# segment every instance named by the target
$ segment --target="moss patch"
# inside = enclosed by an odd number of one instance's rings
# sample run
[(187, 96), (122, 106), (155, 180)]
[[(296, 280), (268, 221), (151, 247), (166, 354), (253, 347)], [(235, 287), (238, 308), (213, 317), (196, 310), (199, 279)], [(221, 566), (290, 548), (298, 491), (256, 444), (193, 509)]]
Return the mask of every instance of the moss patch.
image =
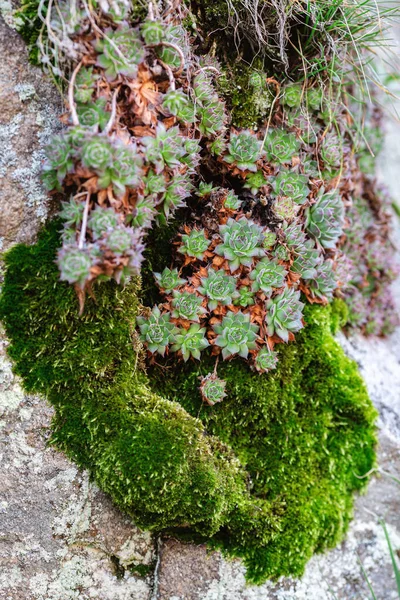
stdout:
[(57, 221), (44, 231), (35, 247), (15, 246), (6, 256), (7, 271), (0, 303), (0, 313), (11, 341), (9, 352), (15, 363), (15, 372), (22, 376), (27, 391), (45, 393), (56, 410), (51, 441), (81, 466), (89, 469), (99, 486), (142, 527), (159, 530), (169, 528), (193, 537), (196, 533), (232, 555), (243, 557), (251, 581), (260, 582), (271, 576), (300, 575), (312, 553), (333, 545), (340, 539), (352, 514), (352, 492), (367, 484), (355, 476), (364, 474), (374, 465), (374, 412), (355, 364), (346, 358), (332, 335), (332, 325), (341, 321), (340, 311), (329, 308), (307, 307), (307, 325), (297, 344), (281, 345), (278, 371), (265, 377), (251, 372), (243, 361), (220, 363), (218, 373), (228, 381), (229, 394), (222, 404), (212, 408), (202, 406), (198, 392), (198, 376), (213, 369), (213, 362), (207, 358), (199, 365), (166, 364), (164, 368), (151, 371), (149, 378), (140, 370), (141, 350), (134, 332), (139, 284), (136, 280), (123, 290), (111, 283), (97, 285), (94, 299), (88, 298), (83, 317), (79, 317), (74, 290), (59, 281), (54, 259), (59, 240)]

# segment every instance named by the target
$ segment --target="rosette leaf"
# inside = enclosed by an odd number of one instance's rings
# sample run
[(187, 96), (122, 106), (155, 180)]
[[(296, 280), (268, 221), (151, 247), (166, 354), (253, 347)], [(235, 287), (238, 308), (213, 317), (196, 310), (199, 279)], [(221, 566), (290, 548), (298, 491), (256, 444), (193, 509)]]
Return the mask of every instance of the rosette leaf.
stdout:
[(217, 137), (209, 144), (210, 152), (215, 156), (222, 156), (226, 150), (226, 142), (224, 138), (222, 137)]
[(127, 187), (137, 187), (141, 182), (142, 168), (143, 160), (137, 149), (136, 145), (133, 143), (128, 145), (120, 144), (116, 145), (113, 149), (113, 156), (111, 165), (99, 173), (98, 184), (100, 188), (106, 188), (112, 184), (114, 193), (118, 197), (123, 196)]
[(337, 287), (337, 282), (336, 275), (333, 269), (333, 261), (327, 260), (322, 264), (318, 265), (316, 272), (312, 278), (305, 278), (309, 287), (313, 294), (313, 295), (323, 299), (332, 299), (333, 293)]
[(242, 202), (236, 194), (231, 190), (229, 190), (226, 196), (224, 203), (225, 208), (230, 209), (228, 210), (236, 211), (240, 210), (240, 208), (242, 204)]
[(206, 309), (202, 306), (203, 298), (196, 295), (192, 292), (180, 292), (176, 290), (173, 290), (173, 294), (172, 307), (173, 307), (172, 316), (177, 319), (182, 319), (197, 322), (199, 322), (199, 318), (206, 313)]
[(226, 382), (218, 377), (215, 373), (210, 373), (201, 379), (200, 390), (203, 401), (212, 406), (222, 401), (226, 395), (225, 389), (226, 387)]
[(273, 193), (271, 194), (273, 197), (282, 196), (288, 197), (297, 204), (302, 205), (306, 201), (310, 191), (308, 185), (308, 176), (297, 173), (293, 171), (282, 170), (272, 181), (271, 186), (272, 184)]
[(106, 243), (107, 247), (111, 252), (117, 256), (121, 256), (127, 254), (135, 247), (137, 239), (137, 230), (135, 233), (133, 229), (122, 225), (118, 225), (118, 226), (108, 233), (106, 239)]
[(253, 281), (252, 286), (252, 291), (255, 292), (261, 291), (268, 295), (272, 293), (273, 288), (281, 288), (284, 284), (287, 273), (286, 269), (275, 260), (270, 260), (266, 257), (259, 261), (250, 274), (250, 279)]
[(265, 141), (264, 146), (268, 160), (272, 162), (276, 162), (282, 164), (291, 162), (293, 156), (298, 154), (300, 146), (300, 142), (293, 133), (289, 133), (281, 129), (271, 129), (268, 134)]
[(139, 316), (137, 317), (137, 321), (140, 331), (140, 338), (151, 353), (158, 353), (164, 356), (167, 346), (173, 342), (175, 338), (174, 337), (178, 330), (174, 324), (170, 322), (170, 313), (166, 313), (162, 314), (156, 305), (152, 310), (150, 316), (145, 317)]
[(140, 31), (143, 38), (146, 44), (149, 45), (159, 44), (163, 40), (165, 33), (164, 26), (160, 21), (152, 20), (145, 20), (141, 26)]
[(208, 196), (213, 192), (217, 191), (219, 187), (214, 187), (212, 182), (208, 183), (201, 181), (199, 184), (198, 190), (196, 193), (197, 196), (201, 198)]
[(182, 244), (178, 251), (183, 254), (187, 255), (187, 256), (196, 258), (199, 260), (203, 260), (204, 254), (208, 248), (210, 244), (210, 242), (206, 236), (204, 229), (200, 230), (193, 229), (189, 234), (182, 234)]
[(150, 136), (146, 136), (142, 138), (141, 142), (145, 148), (144, 152), (147, 161), (155, 165), (158, 174), (166, 167), (174, 169), (181, 165), (181, 157), (185, 154), (184, 139), (181, 135), (178, 127), (172, 127), (168, 131), (161, 122), (156, 128), (155, 137)]
[(196, 359), (200, 360), (201, 351), (208, 347), (209, 343), (205, 336), (206, 328), (201, 328), (199, 324), (193, 323), (188, 330), (184, 329), (180, 329), (178, 333), (174, 335), (174, 343), (170, 349), (175, 352), (181, 351), (185, 363), (191, 356)]
[(198, 121), (198, 126), (201, 133), (207, 137), (215, 136), (221, 133), (224, 128), (226, 117), (224, 103), (216, 96), (205, 105), (200, 105), (196, 107), (196, 117)]
[(172, 216), (177, 209), (186, 206), (185, 199), (190, 196), (193, 186), (188, 175), (184, 174), (185, 175), (176, 175), (169, 183), (164, 195), (162, 207), (165, 219), (159, 214), (159, 221), (162, 223), (171, 216)]
[(145, 185), (144, 190), (145, 195), (153, 195), (160, 194), (166, 191), (166, 182), (163, 174), (156, 174), (153, 170), (149, 170), (147, 174), (143, 179), (144, 185)]
[(233, 300), (233, 294), (236, 288), (236, 281), (234, 277), (226, 275), (224, 271), (216, 271), (211, 268), (208, 271), (207, 277), (201, 279), (201, 284), (198, 288), (198, 292), (207, 297), (208, 301), (208, 306), (211, 311), (216, 309), (219, 306), (226, 306), (232, 304)]
[(65, 227), (79, 227), (82, 221), (84, 209), (84, 203), (77, 201), (72, 196), (69, 202), (62, 202), (62, 208), (59, 215), (64, 222)]
[(104, 236), (107, 233), (118, 227), (120, 221), (118, 215), (113, 208), (105, 208), (97, 205), (94, 210), (92, 210), (88, 219), (88, 226), (92, 233), (93, 239), (97, 240)]
[(311, 279), (315, 277), (317, 273), (317, 268), (320, 264), (322, 259), (321, 255), (315, 247), (312, 240), (308, 240), (302, 245), (296, 247), (296, 256), (291, 268), (292, 271), (299, 274), (304, 279)]
[(272, 209), (274, 214), (276, 218), (282, 221), (291, 222), (295, 217), (297, 213), (298, 209), (297, 205), (291, 198), (283, 196), (278, 196), (275, 200), (272, 205)]
[(344, 219), (344, 206), (340, 195), (335, 191), (324, 193), (323, 188), (314, 204), (306, 210), (306, 228), (309, 234), (315, 238), (324, 248), (331, 249), (335, 248), (338, 241), (343, 232), (342, 227)]
[(60, 272), (60, 279), (69, 283), (78, 285), (78, 286), (83, 289), (90, 277), (90, 272), (92, 265), (96, 262), (93, 254), (89, 248), (79, 248), (76, 244), (64, 245), (59, 251), (57, 257), (57, 262)]
[[(51, 190), (56, 180), (58, 190), (60, 185), (67, 174), (73, 171), (74, 167), (74, 161), (76, 154), (68, 135), (56, 135), (52, 137), (51, 144), (47, 146), (45, 150), (46, 156), (46, 161), (43, 168), (45, 181), (48, 185), (46, 186)], [(53, 179), (48, 176), (53, 172), (55, 176)]]
[(229, 311), (220, 324), (213, 325), (214, 331), (218, 334), (215, 340), (215, 345), (221, 348), (223, 358), (226, 359), (238, 353), (243, 358), (247, 358), (249, 351), (257, 348), (256, 340), (259, 329), (258, 325), (250, 322), (250, 315), (240, 312), (236, 313)]
[(93, 67), (81, 67), (81, 68), (76, 76), (74, 97), (77, 102), (82, 104), (90, 102), (93, 94), (96, 82), (99, 76), (93, 72)]
[(273, 252), (273, 256), (278, 260), (287, 262), (290, 258), (290, 253), (288, 249), (283, 245), (282, 244), (278, 244), (274, 250)]
[(268, 184), (268, 182), (261, 171), (258, 171), (255, 173), (248, 174), (246, 178), (246, 182), (243, 187), (249, 189), (253, 195), (256, 195), (262, 187)]
[(231, 134), (228, 146), (228, 154), (224, 156), (224, 160), (230, 164), (235, 163), (235, 164), (239, 170), (249, 170), (255, 172), (257, 171), (256, 163), (262, 153), (262, 144), (254, 134), (247, 130), (236, 134), (235, 133)]
[(282, 100), (282, 104), (283, 104), (291, 108), (298, 108), (301, 106), (303, 94), (303, 86), (300, 84), (289, 84), (283, 89)]
[(185, 279), (180, 278), (178, 271), (176, 268), (172, 270), (166, 267), (161, 273), (153, 273), (155, 278), (158, 285), (164, 292), (168, 294), (172, 292), (173, 290), (186, 283)]
[(134, 227), (146, 229), (150, 228), (155, 218), (157, 211), (155, 204), (154, 197), (150, 196), (145, 197), (139, 196), (135, 206), (134, 212), (131, 217), (130, 224)]
[(285, 243), (290, 249), (296, 253), (299, 253), (304, 246), (306, 242), (306, 236), (301, 227), (296, 221), (290, 224), (284, 222), (283, 229), (285, 237)]
[(244, 308), (248, 306), (254, 305), (255, 301), (254, 300), (254, 293), (249, 286), (241, 286), (234, 292), (233, 299), (234, 297), (233, 304), (236, 306), (240, 306)]
[(164, 97), (162, 106), (171, 114), (177, 117), (181, 111), (189, 104), (189, 99), (187, 95), (181, 90), (171, 90), (166, 93)]
[(300, 300), (300, 291), (297, 291), (293, 288), (286, 287), (283, 291), (271, 299), (267, 300), (266, 305), (267, 313), (265, 318), (267, 326), (267, 333), (270, 337), (275, 334), (281, 338), (284, 342), (288, 342), (289, 338), (289, 333), (294, 333), (303, 328), (302, 317), (302, 310), (304, 305)]
[[(173, 44), (181, 49), (184, 55), (186, 54), (187, 43), (186, 38), (187, 35), (185, 30), (181, 25), (167, 26), (164, 31), (165, 41)], [(160, 45), (156, 50), (157, 55), (164, 63), (177, 70), (181, 65), (181, 58), (178, 52), (172, 47), (164, 45)]]
[(312, 110), (317, 112), (321, 110), (322, 106), (323, 97), (323, 90), (319, 87), (312, 88), (308, 88), (306, 94), (306, 99), (307, 107)]
[(104, 130), (110, 118), (110, 112), (105, 109), (107, 102), (106, 98), (99, 98), (93, 103), (77, 104), (77, 112), (81, 126), (96, 128), (100, 130)]
[(143, 47), (136, 31), (126, 26), (116, 30), (107, 29), (105, 37), (97, 40), (94, 45), (95, 49), (99, 53), (97, 59), (97, 64), (104, 69), (107, 80), (112, 81), (116, 79), (120, 74), (130, 78), (135, 78), (138, 70), (138, 66), (143, 60), (145, 55)]
[(277, 237), (275, 233), (267, 229), (266, 229), (263, 234), (263, 248), (268, 249), (272, 248), (276, 243), (277, 239)]
[(320, 147), (320, 154), (322, 159), (324, 163), (327, 167), (339, 167), (342, 161), (343, 153), (342, 143), (337, 134), (333, 131), (330, 131), (324, 138)]
[(277, 353), (264, 346), (258, 352), (255, 359), (254, 365), (257, 371), (261, 373), (266, 373), (276, 368), (278, 361), (278, 357)]
[(220, 234), (224, 242), (220, 244), (215, 248), (215, 253), (224, 257), (228, 262), (231, 273), (238, 269), (241, 264), (251, 268), (255, 257), (259, 258), (265, 256), (265, 251), (262, 247), (264, 236), (262, 227), (244, 217), (242, 217), (239, 221), (229, 218), (226, 224), (219, 227)]
[(82, 148), (82, 162), (84, 166), (99, 173), (103, 173), (108, 167), (111, 167), (113, 159), (113, 146), (109, 137), (104, 135), (90, 135), (84, 142)]

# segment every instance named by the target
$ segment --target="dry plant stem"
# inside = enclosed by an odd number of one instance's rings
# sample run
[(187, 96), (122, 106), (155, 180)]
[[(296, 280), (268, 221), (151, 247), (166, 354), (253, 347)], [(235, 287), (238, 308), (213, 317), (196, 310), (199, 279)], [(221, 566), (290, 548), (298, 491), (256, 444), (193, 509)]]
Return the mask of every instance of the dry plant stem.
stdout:
[(116, 116), (117, 102), (117, 98), (120, 87), (118, 87), (114, 92), (112, 99), (111, 110), (111, 115), (109, 120), (104, 130), (104, 133), (108, 134), (111, 130), (114, 124)]
[(169, 81), (169, 89), (174, 91), (176, 88), (175, 82), (175, 78), (171, 68), (165, 63), (160, 59), (157, 59), (159, 63), (160, 63), (167, 73)]
[(85, 240), (87, 225), (89, 209), (90, 202), (90, 198), (91, 196), (89, 192), (87, 194), (85, 206), (83, 215), (82, 224), (78, 245), (78, 248), (81, 249), (83, 248)]
[(82, 65), (83, 61), (81, 60), (75, 68), (73, 72), (69, 83), (68, 90), (68, 101), (70, 109), (71, 115), (71, 119), (74, 126), (79, 126), (79, 120), (74, 99), (74, 89), (76, 77)]
[(195, 76), (202, 72), (206, 71), (207, 70), (211, 71), (218, 75), (221, 75), (221, 73), (217, 68), (210, 65), (211, 66), (207, 66), (199, 68), (194, 74)]
[(94, 31), (95, 31), (111, 45), (120, 58), (124, 61), (127, 59), (124, 55), (113, 41), (113, 40), (108, 37), (104, 32), (96, 23), (92, 15), (89, 7), (86, 0), (82, 0), (85, 9), (89, 20)]
[(175, 50), (178, 54), (180, 59), (180, 63), (181, 63), (179, 67), (176, 71), (176, 75), (178, 75), (183, 71), (185, 64), (185, 58), (182, 50), (176, 45), (170, 42), (162, 41), (162, 42), (155, 44), (151, 44), (146, 47), (151, 48), (156, 48), (160, 46), (164, 46), (169, 47)]

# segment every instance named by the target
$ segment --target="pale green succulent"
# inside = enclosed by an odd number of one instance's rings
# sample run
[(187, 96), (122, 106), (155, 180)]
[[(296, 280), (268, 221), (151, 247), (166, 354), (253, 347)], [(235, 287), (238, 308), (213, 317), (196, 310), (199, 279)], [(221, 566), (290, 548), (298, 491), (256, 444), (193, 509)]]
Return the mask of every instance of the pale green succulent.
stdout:
[(293, 288), (285, 287), (285, 289), (274, 297), (267, 300), (266, 305), (267, 313), (265, 318), (267, 326), (267, 335), (272, 336), (275, 334), (281, 338), (284, 342), (288, 342), (289, 338), (289, 333), (294, 333), (303, 328), (302, 317), (302, 310), (304, 305), (300, 300), (300, 291), (297, 291)]
[(185, 363), (191, 356), (196, 359), (200, 360), (201, 351), (208, 347), (209, 343), (205, 336), (206, 328), (201, 328), (199, 324), (193, 323), (188, 330), (184, 329), (180, 329), (178, 333), (174, 335), (174, 343), (170, 349), (175, 352), (181, 351)]
[(208, 306), (211, 311), (216, 309), (219, 306), (224, 306), (232, 304), (233, 300), (233, 294), (236, 288), (236, 281), (234, 277), (225, 274), (225, 272), (221, 270), (219, 271), (209, 268), (208, 273), (206, 278), (201, 278), (201, 284), (198, 288), (199, 293), (200, 293), (207, 297), (208, 301)]
[(76, 76), (75, 85), (74, 97), (76, 102), (84, 104), (90, 102), (94, 91), (96, 82), (99, 76), (93, 72), (93, 67), (81, 67), (81, 68)]
[(262, 153), (262, 144), (254, 134), (247, 130), (236, 134), (235, 133), (231, 134), (228, 146), (228, 153), (224, 157), (225, 162), (231, 163), (235, 163), (238, 169), (245, 171), (249, 170), (255, 172), (257, 171), (256, 163)]
[(266, 373), (276, 368), (278, 361), (278, 357), (277, 353), (271, 350), (267, 347), (263, 346), (258, 352), (255, 359), (254, 364), (257, 371), (261, 373)]
[(314, 88), (308, 88), (306, 94), (306, 99), (307, 107), (312, 110), (317, 112), (321, 110), (322, 106), (323, 96), (323, 91), (319, 86)]
[(198, 126), (201, 133), (208, 137), (219, 135), (223, 129), (226, 119), (225, 107), (221, 100), (216, 95), (212, 100), (205, 104), (196, 107), (196, 117), (198, 121)]
[(268, 161), (275, 162), (282, 164), (291, 162), (292, 158), (298, 154), (300, 146), (299, 141), (293, 133), (289, 133), (282, 129), (273, 129), (268, 132), (264, 145)]
[(72, 196), (69, 202), (62, 202), (62, 208), (59, 215), (63, 219), (65, 227), (79, 227), (82, 221), (84, 209), (84, 202), (77, 201)]
[(288, 247), (293, 251), (297, 253), (303, 248), (306, 242), (306, 236), (302, 229), (301, 225), (296, 221), (290, 224), (286, 223), (283, 224), (283, 230), (285, 238), (285, 242)]
[(110, 165), (103, 169), (96, 169), (99, 175), (98, 182), (99, 187), (104, 189), (112, 185), (114, 193), (117, 197), (123, 196), (127, 187), (137, 187), (141, 182), (143, 159), (139, 153), (135, 144), (133, 143), (128, 146), (124, 144), (120, 143), (115, 145), (112, 150), (112, 161)]
[(109, 167), (111, 167), (113, 159), (113, 146), (110, 137), (98, 134), (89, 136), (83, 144), (82, 149), (82, 162), (84, 166), (97, 172), (104, 172)]
[(192, 292), (173, 290), (173, 294), (172, 307), (173, 307), (172, 316), (177, 319), (182, 319), (197, 322), (199, 322), (199, 318), (206, 313), (206, 309), (202, 306), (203, 298), (196, 295)]
[(155, 205), (155, 201), (153, 196), (139, 196), (135, 205), (134, 211), (130, 218), (129, 222), (133, 227), (146, 229), (150, 228), (157, 214), (157, 210)]
[(156, 305), (152, 310), (150, 316), (143, 317), (138, 315), (137, 322), (141, 333), (140, 338), (145, 344), (148, 350), (152, 353), (158, 353), (164, 356), (167, 346), (175, 341), (175, 335), (178, 331), (177, 327), (172, 323), (170, 321), (171, 314), (169, 313), (160, 314), (162, 313)]
[(233, 304), (236, 306), (240, 306), (244, 308), (248, 306), (254, 305), (255, 302), (254, 297), (254, 293), (249, 286), (240, 286), (234, 293), (233, 298)]
[(225, 208), (229, 209), (230, 210), (237, 211), (241, 208), (242, 202), (236, 194), (231, 190), (229, 190), (226, 196), (224, 203)]
[(188, 172), (191, 173), (195, 171), (200, 162), (200, 154), (201, 148), (200, 141), (196, 139), (184, 138), (184, 147), (185, 153), (181, 160), (182, 163), (188, 167)]
[(143, 47), (136, 31), (126, 26), (124, 26), (117, 30), (105, 29), (105, 36), (96, 40), (94, 47), (98, 53), (97, 60), (97, 65), (104, 69), (106, 78), (110, 81), (115, 80), (120, 74), (130, 78), (135, 78), (138, 71), (138, 66), (143, 60), (145, 55)]
[(120, 256), (128, 254), (131, 249), (135, 245), (134, 241), (136, 237), (132, 228), (127, 227), (123, 225), (119, 225), (107, 234), (106, 243), (108, 249), (116, 256)]
[(214, 187), (212, 182), (208, 183), (201, 181), (200, 180), (198, 190), (196, 194), (197, 196), (202, 198), (208, 196), (213, 192), (217, 191), (219, 189), (218, 187)]
[(189, 103), (189, 99), (187, 95), (181, 90), (170, 90), (164, 97), (162, 106), (171, 114), (175, 116), (178, 116), (181, 110), (185, 108)]
[(265, 257), (260, 261), (257, 264), (250, 274), (250, 279), (253, 281), (252, 286), (252, 291), (255, 292), (261, 291), (268, 295), (272, 293), (273, 288), (281, 288), (284, 284), (287, 273), (286, 269), (275, 260), (271, 260)]
[(288, 249), (283, 245), (282, 244), (278, 244), (274, 250), (273, 252), (273, 256), (278, 260), (285, 261), (285, 262), (289, 260), (290, 258), (290, 253)]
[(215, 345), (221, 348), (223, 359), (226, 359), (238, 353), (243, 358), (247, 358), (249, 351), (257, 348), (256, 340), (259, 329), (258, 325), (250, 322), (250, 314), (245, 314), (240, 311), (236, 313), (229, 311), (220, 324), (213, 325), (213, 329), (218, 334), (215, 340)]
[(153, 170), (149, 170), (147, 174), (143, 179), (144, 185), (145, 185), (144, 190), (145, 195), (161, 194), (166, 191), (166, 182), (163, 174), (156, 174)]
[(108, 232), (118, 227), (120, 220), (117, 213), (115, 212), (113, 208), (106, 208), (97, 205), (91, 212), (88, 219), (88, 226), (92, 233), (93, 239), (97, 240), (104, 236)]
[(82, 104), (77, 104), (77, 112), (79, 121), (82, 126), (95, 128), (101, 131), (106, 127), (110, 117), (110, 112), (105, 109), (107, 102), (106, 98), (100, 97), (95, 102)]
[(200, 390), (203, 401), (212, 406), (222, 401), (226, 395), (225, 389), (226, 387), (226, 382), (218, 377), (215, 373), (210, 373), (201, 379)]
[(310, 191), (308, 185), (308, 176), (297, 173), (293, 171), (281, 170), (277, 176), (273, 179), (271, 184), (273, 190), (272, 197), (281, 196), (288, 197), (297, 204), (302, 205), (306, 201)]
[[(184, 55), (186, 54), (186, 50), (187, 44), (186, 39), (187, 35), (185, 29), (179, 25), (169, 25), (164, 30), (164, 40), (177, 46), (180, 48)], [(172, 68), (177, 69), (181, 66), (181, 58), (178, 52), (172, 47), (165, 45), (160, 45), (156, 50), (158, 57), (165, 63)]]
[(272, 209), (274, 214), (276, 218), (282, 221), (291, 222), (295, 217), (297, 213), (298, 207), (297, 205), (291, 198), (283, 196), (277, 196), (272, 205)]
[[(164, 217), (168, 220), (178, 208), (186, 207), (185, 199), (190, 196), (193, 188), (189, 175), (186, 173), (182, 175), (175, 175), (168, 185), (165, 193), (163, 197), (162, 209)], [(158, 220), (162, 223), (166, 222), (159, 213)]]
[(236, 271), (241, 264), (251, 268), (253, 263), (253, 259), (257, 257), (260, 258), (265, 256), (265, 251), (262, 247), (264, 236), (262, 227), (244, 217), (236, 221), (230, 217), (225, 225), (220, 225), (219, 231), (224, 243), (219, 244), (215, 249), (215, 253), (227, 259), (229, 266), (231, 272)]
[(341, 197), (335, 190), (325, 193), (322, 189), (317, 198), (316, 203), (309, 207), (306, 211), (306, 228), (309, 234), (315, 238), (325, 249), (334, 249), (343, 232), (342, 227), (344, 219), (344, 206)]
[(328, 168), (333, 167), (338, 167), (341, 165), (343, 154), (342, 142), (338, 136), (333, 130), (324, 137), (322, 142), (320, 146), (320, 153), (321, 157), (325, 164)]
[(222, 137), (216, 137), (210, 144), (210, 151), (213, 155), (218, 156), (222, 156), (226, 150), (226, 142), (224, 138)]
[(144, 40), (147, 45), (152, 45), (159, 44), (163, 40), (164, 36), (164, 28), (163, 24), (159, 21), (153, 20), (145, 20), (142, 24), (140, 28), (140, 32)]
[(292, 108), (297, 108), (301, 106), (303, 94), (303, 86), (300, 84), (288, 84), (283, 90), (281, 103)]
[(268, 184), (268, 181), (260, 170), (255, 173), (248, 174), (246, 178), (246, 182), (243, 187), (249, 189), (253, 195), (256, 195), (262, 187)]
[(321, 129), (320, 124), (314, 119), (300, 111), (291, 111), (287, 116), (287, 122), (290, 127), (296, 127), (298, 131), (299, 136), (302, 142), (306, 144), (314, 144), (316, 141), (317, 135)]
[[(73, 171), (76, 153), (67, 135), (56, 135), (52, 137), (51, 143), (46, 148), (46, 161), (43, 168), (45, 181), (49, 190), (53, 188), (55, 184), (59, 190), (59, 184), (61, 184), (67, 174)], [(55, 174), (53, 178), (49, 177), (51, 173)]]
[(308, 285), (314, 296), (321, 298), (332, 299), (333, 293), (337, 287), (337, 281), (335, 273), (333, 269), (333, 262), (330, 260), (326, 260), (325, 262), (317, 266), (316, 272), (312, 278), (305, 278)]
[(308, 240), (302, 245), (296, 247), (296, 256), (291, 267), (292, 271), (299, 274), (304, 279), (311, 279), (316, 276), (318, 266), (321, 262), (321, 256), (317, 249), (316, 249), (312, 240)]
[(144, 147), (144, 152), (147, 161), (155, 165), (156, 169), (156, 173), (160, 173), (167, 167), (174, 169), (180, 166), (182, 157), (185, 153), (184, 142), (185, 138), (181, 135), (178, 127), (173, 127), (167, 130), (163, 124), (160, 122), (157, 126), (154, 137), (150, 136), (142, 137), (141, 142)]
[(277, 240), (277, 237), (275, 233), (267, 229), (266, 229), (263, 234), (263, 248), (268, 249), (272, 248), (275, 244)]
[(173, 290), (186, 283), (185, 279), (180, 278), (178, 271), (176, 268), (172, 270), (166, 267), (161, 273), (153, 273), (158, 285), (164, 292), (168, 294), (172, 292)]
[(178, 251), (183, 254), (188, 255), (186, 256), (197, 258), (198, 260), (202, 260), (206, 251), (211, 243), (206, 236), (204, 229), (200, 230), (193, 229), (189, 234), (182, 234), (182, 244)]
[(93, 264), (95, 264), (94, 257), (89, 248), (80, 248), (76, 245), (64, 245), (59, 251), (57, 257), (57, 264), (60, 271), (60, 279), (69, 283), (78, 285), (82, 289), (90, 277), (90, 271)]
[(263, 77), (263, 74), (258, 71), (253, 70), (251, 73), (248, 80), (248, 84), (255, 90), (260, 90), (263, 88), (265, 79), (265, 74)]

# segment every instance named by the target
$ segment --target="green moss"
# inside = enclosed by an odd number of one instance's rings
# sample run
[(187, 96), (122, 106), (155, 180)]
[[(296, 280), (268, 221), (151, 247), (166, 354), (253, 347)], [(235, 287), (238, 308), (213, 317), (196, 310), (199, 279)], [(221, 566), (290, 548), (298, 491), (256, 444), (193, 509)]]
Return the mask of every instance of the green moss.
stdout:
[[(29, 59), (32, 64), (37, 65), (41, 65), (39, 47), (38, 49), (37, 42), (40, 32), (43, 28), (43, 24), (38, 15), (38, 9), (40, 4), (40, 0), (22, 0), (18, 9), (15, 13), (16, 22), (18, 31), (28, 46), (29, 55)], [(48, 2), (45, 1), (42, 8), (43, 15), (46, 14)]]
[(250, 371), (244, 361), (220, 362), (217, 372), (227, 381), (228, 397), (214, 408), (202, 406), (198, 391), (199, 375), (208, 373), (214, 366), (213, 359), (207, 357), (200, 363), (153, 369), (149, 377), (141, 371), (141, 352), (134, 331), (140, 281), (134, 281), (123, 290), (111, 282), (97, 285), (94, 299), (87, 298), (84, 315), (80, 318), (73, 288), (59, 281), (54, 259), (59, 240), (57, 221), (44, 231), (35, 247), (15, 246), (6, 256), (7, 271), (0, 303), (0, 314), (11, 341), (9, 352), (28, 392), (44, 392), (55, 408), (52, 442), (83, 467), (88, 468), (99, 486), (142, 527), (159, 530), (167, 528), (189, 537), (208, 539), (211, 545), (244, 559), (250, 581), (261, 582), (266, 578), (301, 574), (310, 555), (340, 541), (352, 514), (352, 491), (362, 489), (367, 481), (356, 477), (369, 471), (374, 464), (374, 412), (355, 364), (346, 358), (331, 332), (342, 320), (340, 303), (331, 308), (307, 307), (306, 315), (307, 326), (296, 344), (281, 345), (278, 371), (263, 377)]

